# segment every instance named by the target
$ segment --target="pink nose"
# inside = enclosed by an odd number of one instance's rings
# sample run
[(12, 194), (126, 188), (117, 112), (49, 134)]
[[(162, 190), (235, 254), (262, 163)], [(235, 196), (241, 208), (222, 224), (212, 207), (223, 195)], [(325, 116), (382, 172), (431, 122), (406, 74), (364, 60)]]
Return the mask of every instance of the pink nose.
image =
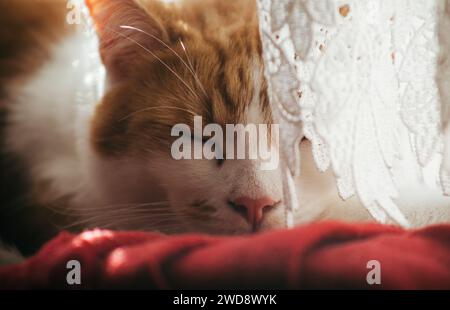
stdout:
[(246, 215), (247, 221), (251, 224), (253, 228), (256, 228), (258, 224), (262, 221), (264, 212), (274, 206), (275, 202), (269, 197), (265, 197), (254, 199), (247, 197), (240, 197), (231, 202), (234, 209), (240, 213)]

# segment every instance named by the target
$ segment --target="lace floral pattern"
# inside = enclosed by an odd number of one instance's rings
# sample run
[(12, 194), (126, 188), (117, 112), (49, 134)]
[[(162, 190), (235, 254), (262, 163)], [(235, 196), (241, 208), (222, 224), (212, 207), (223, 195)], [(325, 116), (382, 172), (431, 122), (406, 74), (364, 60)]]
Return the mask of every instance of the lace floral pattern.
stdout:
[[(298, 152), (298, 140), (305, 136), (312, 142), (315, 161), (319, 170), (332, 169), (335, 175), (340, 195), (344, 200), (356, 194), (375, 219), (381, 222), (391, 220), (408, 227), (407, 221), (394, 202), (397, 191), (391, 170), (401, 157), (400, 145), (407, 139), (421, 166), (427, 165), (435, 154), (441, 151), (441, 104), (435, 74), (445, 75), (448, 83), (449, 71), (437, 70), (439, 49), (438, 32), (438, 17), (442, 15), (448, 19), (449, 4), (441, 0), (424, 1), (408, 0), (259, 0), (258, 5), (266, 71), (274, 116), (280, 127), (282, 146), (282, 157), (291, 175), (299, 174), (300, 160)], [(285, 196), (296, 198), (291, 188)], [(445, 185), (445, 173), (442, 180)]]
[(439, 91), (442, 102), (442, 118), (445, 138), (444, 139), (445, 143), (444, 156), (441, 172), (441, 181), (444, 193), (450, 196), (450, 129), (449, 125), (450, 115), (450, 34), (448, 30), (450, 27), (450, 0), (439, 2), (439, 28), (438, 28), (440, 48), (439, 63), (437, 75), (437, 80), (439, 87)]

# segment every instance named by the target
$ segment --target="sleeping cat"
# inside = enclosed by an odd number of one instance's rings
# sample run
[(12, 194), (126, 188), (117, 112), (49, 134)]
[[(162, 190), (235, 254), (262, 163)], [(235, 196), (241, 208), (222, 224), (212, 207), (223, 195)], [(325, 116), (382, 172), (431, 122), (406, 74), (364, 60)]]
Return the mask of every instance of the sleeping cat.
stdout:
[[(21, 158), (28, 172), (33, 205), (56, 208), (79, 218), (77, 227), (99, 227), (130, 229), (153, 229), (168, 233), (192, 231), (227, 234), (237, 234), (285, 226), (279, 169), (264, 171), (258, 168), (258, 160), (173, 160), (170, 151), (172, 142), (171, 129), (177, 123), (193, 125), (193, 115), (201, 115), (204, 123), (227, 124), (266, 124), (272, 121), (264, 79), (255, 3), (251, 1), (188, 1), (174, 5), (157, 1), (99, 0), (87, 2), (97, 30), (101, 56), (106, 72), (106, 92), (99, 102), (89, 102), (77, 105), (74, 93), (82, 79), (72, 75), (71, 63), (79, 57), (85, 34), (65, 23), (66, 8), (63, 2), (45, 1), (38, 4), (28, 1), (5, 5), (16, 10), (19, 23), (23, 9), (27, 14), (41, 15), (44, 20), (35, 28), (31, 25), (19, 35), (30, 35), (35, 42), (28, 43), (29, 50), (9, 60), (21, 66), (25, 62), (34, 62), (28, 71), (15, 73), (8, 79), (6, 108), (5, 149)], [(61, 16), (48, 14), (50, 7), (52, 11), (60, 10)]]
[[(100, 57), (106, 71), (105, 93), (98, 101), (78, 103), (76, 93), (86, 74), (74, 74), (72, 68), (75, 59), (85, 60), (81, 48), (86, 37), (65, 19), (67, 13), (66, 0), (18, 1), (0, 2), (0, 105), (2, 120), (2, 193), (1, 237), (8, 241), (35, 240), (29, 252), (56, 231), (55, 227), (84, 229), (90, 227), (157, 230), (167, 233), (198, 232), (221, 234), (240, 234), (285, 227), (285, 217), (279, 168), (267, 171), (259, 169), (258, 160), (175, 160), (170, 153), (172, 141), (171, 128), (178, 123), (193, 125), (193, 115), (202, 116), (204, 123), (229, 124), (271, 124), (273, 120), (268, 102), (267, 85), (263, 75), (262, 50), (254, 1), (189, 0), (166, 3), (162, 1), (104, 0), (86, 0), (97, 31)], [(302, 143), (302, 175), (298, 181), (301, 207), (296, 215), (297, 223), (324, 219), (369, 220), (370, 216), (355, 198), (344, 203), (339, 199), (331, 173), (320, 174), (314, 167), (308, 141)], [(449, 214), (442, 212), (422, 224), (441, 221)]]

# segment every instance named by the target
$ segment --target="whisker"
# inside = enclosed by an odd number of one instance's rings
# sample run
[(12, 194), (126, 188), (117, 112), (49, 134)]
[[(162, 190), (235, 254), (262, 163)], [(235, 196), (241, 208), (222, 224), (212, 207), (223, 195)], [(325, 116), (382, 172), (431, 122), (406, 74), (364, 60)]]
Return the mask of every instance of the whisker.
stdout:
[(188, 62), (190, 66), (192, 74), (193, 74), (197, 82), (201, 88), (206, 97), (208, 97), (205, 89), (203, 85), (198, 77), (198, 75), (194, 69), (193, 65), (187, 52), (187, 50), (182, 40), (180, 38), (179, 41), (186, 56)]
[(109, 229), (107, 228), (124, 229), (149, 230), (164, 230), (170, 227), (171, 228), (180, 227), (182, 223), (177, 223), (173, 218), (169, 218), (163, 219), (156, 221), (148, 221), (141, 218), (143, 217), (136, 217), (132, 218), (128, 218), (119, 220), (111, 221), (100, 221), (92, 222), (88, 224), (91, 227), (99, 227)]
[(62, 208), (49, 207), (49, 210), (57, 214), (69, 216), (82, 216), (93, 215), (97, 214), (101, 212), (108, 212), (113, 213), (122, 212), (126, 213), (133, 212), (144, 212), (147, 210), (151, 210), (152, 212), (161, 211), (166, 211), (168, 206), (168, 202), (160, 202), (158, 203), (129, 204), (122, 204), (102, 206), (93, 208)]
[(88, 217), (85, 217), (66, 226), (66, 228), (75, 227), (84, 224), (92, 226), (92, 225), (103, 226), (106, 224), (111, 225), (116, 225), (122, 223), (127, 223), (129, 224), (143, 222), (150, 223), (154, 225), (155, 220), (161, 221), (168, 220), (172, 221), (177, 220), (188, 219), (191, 217), (180, 215), (176, 215), (172, 212), (160, 213), (152, 213), (151, 208), (146, 210), (139, 210), (143, 212), (128, 212), (128, 210), (120, 210), (120, 212), (115, 212), (111, 211), (106, 214), (102, 213), (98, 214), (94, 214)]
[(55, 212), (64, 215), (81, 217), (81, 219), (73, 222), (65, 227), (73, 227), (98, 220), (107, 220), (105, 219), (114, 220), (115, 218), (128, 217), (139, 214), (139, 217), (146, 216), (147, 218), (151, 215), (153, 217), (172, 216), (173, 214), (168, 208), (168, 202), (154, 202), (150, 203), (109, 205), (95, 208), (73, 208), (66, 211), (63, 209), (51, 209)]
[(198, 98), (198, 96), (190, 86), (168, 65), (159, 57), (154, 53), (144, 46), (135, 40), (121, 33), (114, 30), (109, 27), (105, 27), (109, 30), (136, 44), (137, 45), (143, 49), (151, 55), (167, 68), (171, 73), (175, 75), (194, 96)]
[[(156, 40), (163, 45), (168, 48), (171, 52), (175, 54), (188, 69), (194, 77), (202, 90), (204, 93), (206, 97), (208, 95), (207, 94), (203, 86), (199, 80), (197, 75), (193, 69), (193, 67), (189, 59), (190, 58), (187, 58), (190, 64), (191, 64), (190, 68), (188, 65), (180, 55), (172, 48), (162, 40), (159, 38), (141, 29), (131, 26), (125, 25), (121, 25), (120, 28), (133, 30), (138, 31)], [(186, 54), (186, 51), (183, 43), (182, 46), (185, 52)]]
[(66, 210), (79, 211), (100, 210), (116, 209), (121, 208), (127, 208), (125, 209), (131, 208), (135, 208), (145, 206), (153, 206), (168, 205), (170, 201), (161, 201), (159, 202), (139, 203), (131, 203), (113, 204), (101, 206), (96, 206), (95, 208), (91, 207), (83, 207), (63, 208)]
[(114, 226), (127, 225), (133, 224), (133, 226), (137, 226), (137, 224), (142, 222), (143, 223), (147, 224), (149, 223), (155, 225), (161, 223), (163, 223), (169, 221), (173, 221), (173, 219), (169, 218), (159, 220), (154, 222), (148, 221), (139, 216), (133, 216), (135, 217), (120, 218), (119, 220), (109, 221), (97, 221), (96, 224), (102, 226), (102, 227), (109, 226)]
[(133, 112), (130, 114), (118, 120), (121, 122), (135, 115), (136, 114), (150, 110), (157, 109), (166, 108), (170, 109), (174, 109), (184, 111), (189, 113), (193, 115), (194, 116), (200, 116), (194, 112), (184, 108), (179, 107), (167, 106), (160, 106), (156, 107), (150, 107), (144, 108), (140, 110)]
[(141, 229), (145, 231), (159, 231), (168, 234), (178, 233), (183, 232), (186, 230), (182, 223), (175, 223), (173, 224), (168, 224), (164, 226), (156, 227), (154, 225), (150, 225), (142, 226)]

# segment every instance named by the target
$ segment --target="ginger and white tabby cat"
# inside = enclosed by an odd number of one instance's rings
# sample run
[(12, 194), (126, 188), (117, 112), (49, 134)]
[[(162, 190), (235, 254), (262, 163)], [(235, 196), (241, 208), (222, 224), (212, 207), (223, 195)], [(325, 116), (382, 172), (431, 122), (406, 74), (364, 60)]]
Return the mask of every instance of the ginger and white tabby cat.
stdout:
[[(271, 124), (272, 120), (263, 68), (255, 2), (251, 0), (189, 0), (170, 3), (154, 0), (86, 0), (97, 30), (100, 55), (107, 73), (106, 92), (99, 102), (88, 102), (81, 107), (76, 104), (76, 91), (83, 80), (72, 72), (70, 64), (80, 56), (80, 47), (85, 37), (73, 26), (66, 23), (66, 0), (20, 0), (0, 2), (0, 57), (1, 183), (0, 198), (1, 238), (15, 243), (30, 253), (56, 231), (54, 222), (61, 220), (61, 226), (80, 229), (91, 227), (158, 230), (166, 233), (199, 232), (222, 234), (239, 234), (285, 227), (285, 218), (279, 169), (264, 171), (258, 168), (258, 160), (174, 160), (171, 155), (171, 129), (176, 123), (193, 124), (193, 114), (202, 116), (204, 123), (230, 124)], [(326, 219), (371, 220), (356, 198), (345, 203), (339, 199), (331, 173), (318, 173), (310, 155), (309, 143), (305, 140), (302, 144), (302, 174), (299, 181), (300, 208), (296, 215), (297, 223)], [(406, 215), (416, 226), (449, 220), (448, 209), (414, 209)], [(443, 198), (432, 198), (435, 205), (450, 204)], [(415, 200), (404, 204), (405, 209), (421, 203)]]

